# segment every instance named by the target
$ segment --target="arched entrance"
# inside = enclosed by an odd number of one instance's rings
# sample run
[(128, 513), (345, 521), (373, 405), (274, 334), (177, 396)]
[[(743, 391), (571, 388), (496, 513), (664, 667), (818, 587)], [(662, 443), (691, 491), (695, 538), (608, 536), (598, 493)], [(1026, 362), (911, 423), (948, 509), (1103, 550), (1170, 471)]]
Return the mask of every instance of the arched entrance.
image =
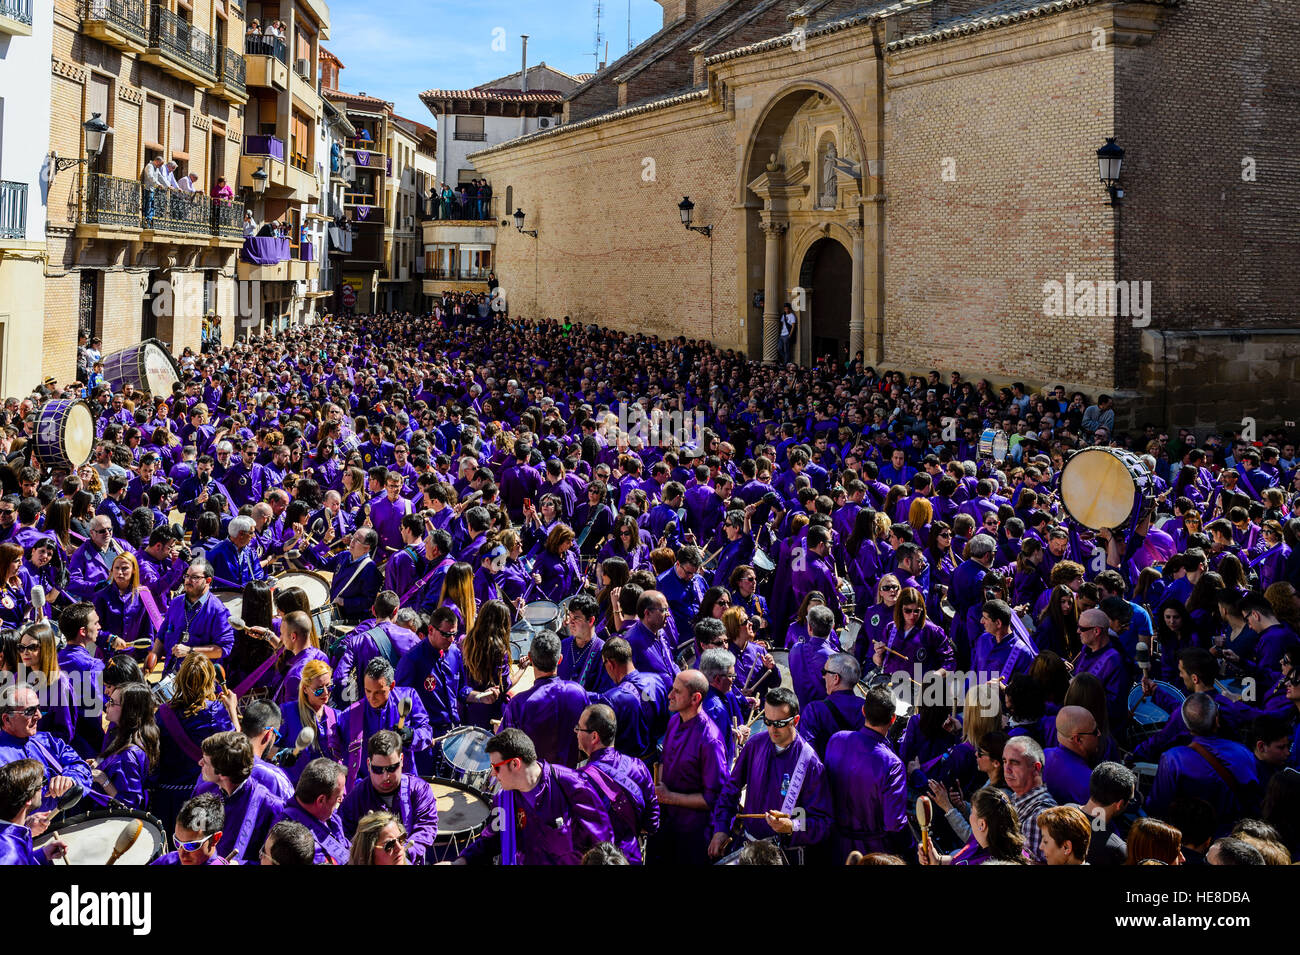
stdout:
[(797, 345), (800, 364), (812, 364), (823, 358), (841, 364), (847, 359), (849, 346), (853, 264), (850, 252), (838, 240), (828, 237), (817, 240), (805, 253), (800, 268), (800, 287), (805, 290), (806, 309), (801, 318), (801, 338)]

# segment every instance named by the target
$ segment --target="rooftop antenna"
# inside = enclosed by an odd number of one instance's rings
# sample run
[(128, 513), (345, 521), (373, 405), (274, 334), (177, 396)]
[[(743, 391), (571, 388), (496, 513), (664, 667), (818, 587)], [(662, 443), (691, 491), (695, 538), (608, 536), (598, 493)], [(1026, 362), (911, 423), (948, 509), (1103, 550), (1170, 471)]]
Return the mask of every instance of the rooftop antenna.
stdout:
[(627, 33), (627, 48), (629, 52), (632, 50), (632, 36), (631, 32), (632, 10), (632, 0), (628, 0)]
[(597, 64), (597, 71), (599, 71), (601, 64), (600, 58), (602, 46), (606, 40), (602, 30), (603, 10), (604, 5), (603, 0), (593, 0), (593, 13), (595, 20), (594, 51), (593, 54)]

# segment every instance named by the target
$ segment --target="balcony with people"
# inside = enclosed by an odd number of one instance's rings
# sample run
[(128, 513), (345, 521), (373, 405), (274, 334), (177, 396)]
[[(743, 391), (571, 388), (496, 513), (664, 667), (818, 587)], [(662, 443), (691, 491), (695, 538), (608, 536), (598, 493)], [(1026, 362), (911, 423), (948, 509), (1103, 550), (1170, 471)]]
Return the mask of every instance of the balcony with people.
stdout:
[(124, 52), (143, 54), (149, 47), (149, 32), (148, 7), (144, 0), (84, 0), (82, 11), (82, 32)]
[(250, 222), (248, 228), (253, 234), (245, 236), (237, 270), (239, 280), (278, 281), (309, 281), (317, 275), (318, 266), (313, 242), (290, 221), (283, 218), (261, 224)]
[(242, 239), (245, 206), (224, 183), (210, 195), (203, 192), (195, 175), (177, 177), (169, 168), (151, 160), (139, 181), (97, 173), (87, 175), (78, 233), (82, 237), (124, 238), (177, 244), (232, 245)]
[(288, 41), (282, 21), (268, 21), (264, 27), (259, 20), (253, 19), (248, 23), (244, 46), (247, 82), (250, 88), (269, 88), (283, 91), (288, 88)]
[(211, 37), (178, 14), (155, 4), (150, 13), (149, 46), (141, 58), (146, 62), (152, 63), (169, 74), (203, 89), (216, 85), (217, 69), (214, 43)]

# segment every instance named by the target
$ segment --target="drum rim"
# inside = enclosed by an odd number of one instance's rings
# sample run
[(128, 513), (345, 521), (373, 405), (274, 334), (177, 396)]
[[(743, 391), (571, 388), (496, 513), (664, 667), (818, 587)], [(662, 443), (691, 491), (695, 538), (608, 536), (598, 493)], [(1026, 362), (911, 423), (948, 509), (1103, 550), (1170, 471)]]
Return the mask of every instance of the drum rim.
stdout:
[(440, 785), (466, 793), (482, 804), (486, 810), (483, 820), (476, 826), (455, 829), (443, 828), (441, 813), (435, 841), (440, 841), (445, 837), (449, 839), (466, 833), (473, 834), (483, 831), (490, 820), (494, 809), (494, 803), (487, 794), (466, 783), (445, 777), (428, 775), (419, 777), (431, 786)]
[[(470, 736), (474, 736), (478, 733), (486, 734), (485, 742), (492, 738), (492, 734), (485, 729), (472, 724), (463, 724), (469, 728), (458, 733), (454, 732), (448, 735), (450, 739), (454, 740)], [(479, 768), (471, 768), (458, 765), (447, 750), (446, 744), (448, 739), (439, 740), (439, 745), (444, 758), (456, 769), (466, 773), (484, 772), (486, 770)], [(434, 779), (443, 777), (430, 777)]]
[(42, 846), (56, 835), (64, 833), (73, 827), (89, 822), (113, 818), (134, 818), (150, 824), (155, 827), (162, 838), (156, 853), (150, 857), (150, 862), (160, 857), (167, 851), (168, 840), (166, 830), (159, 818), (146, 811), (123, 806), (119, 811), (109, 808), (95, 809), (64, 820), (56, 827), (52, 827), (40, 836), (32, 840), (33, 847)]
[(295, 586), (291, 583), (285, 583), (288, 578), (305, 576), (313, 578), (326, 592), (326, 603), (312, 607), (313, 614), (329, 606), (329, 598), (330, 584), (323, 576), (313, 570), (291, 570), (271, 578), (275, 582), (274, 587), (285, 586)]

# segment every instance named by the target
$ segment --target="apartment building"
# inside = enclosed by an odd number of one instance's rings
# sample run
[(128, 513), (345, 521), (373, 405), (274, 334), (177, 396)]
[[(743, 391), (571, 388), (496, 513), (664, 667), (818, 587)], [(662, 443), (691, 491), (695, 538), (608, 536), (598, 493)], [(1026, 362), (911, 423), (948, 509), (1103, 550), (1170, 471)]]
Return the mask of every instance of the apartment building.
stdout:
[(53, 0), (0, 0), (0, 395), (21, 395), (39, 384), (43, 377), (44, 337), (37, 332), (44, 322), (46, 219), (44, 183), (49, 174), (48, 147), (49, 142)]

